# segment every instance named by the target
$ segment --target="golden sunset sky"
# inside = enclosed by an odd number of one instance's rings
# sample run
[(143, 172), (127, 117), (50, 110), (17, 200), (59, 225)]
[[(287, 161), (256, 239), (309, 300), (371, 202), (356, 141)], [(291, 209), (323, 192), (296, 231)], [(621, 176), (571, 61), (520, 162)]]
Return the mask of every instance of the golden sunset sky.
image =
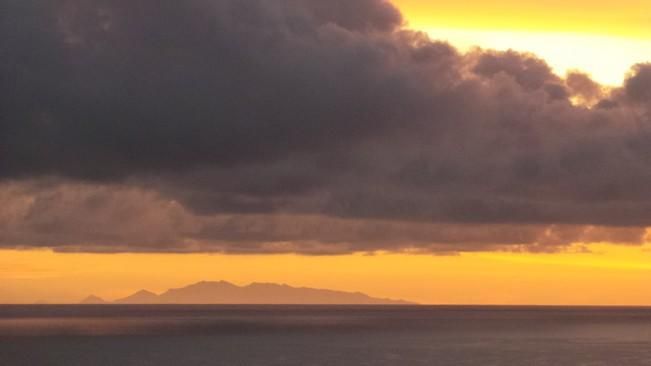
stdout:
[(589, 73), (595, 80), (608, 85), (620, 85), (631, 65), (651, 60), (651, 3), (644, 0), (602, 1), (580, 0), (556, 1), (527, 1), (501, 0), (488, 2), (480, 0), (452, 2), (411, 0), (399, 0), (397, 3), (403, 11), (412, 27), (426, 31), (434, 38), (447, 40), (464, 50), (474, 46), (504, 50), (510, 49), (532, 52), (545, 59), (559, 75), (565, 75), (566, 71), (576, 69)]
[(291, 285), (364, 292), (374, 296), (407, 299), (425, 304), (508, 304), (647, 305), (651, 303), (651, 294), (648, 290), (648, 282), (651, 277), (651, 247), (625, 247), (601, 244), (591, 246), (592, 253), (581, 252), (548, 254), (496, 253), (478, 253), (443, 256), (397, 254), (318, 256), (277, 255), (267, 256), (140, 254), (55, 254), (48, 251), (3, 251), (0, 257), (1, 291), (3, 302), (76, 302), (92, 293), (110, 299), (124, 297), (142, 288), (157, 292), (205, 280), (225, 280), (242, 285), (254, 282), (287, 283)]
[[(269, 255), (175, 254), (66, 254), (43, 250), (0, 250), (0, 302), (12, 303), (41, 301), (56, 302), (75, 302), (92, 293), (111, 300), (143, 288), (157, 292), (203, 280), (225, 280), (240, 284), (252, 282), (277, 282), (291, 285), (364, 292), (373, 296), (407, 299), (428, 304), (608, 304), (651, 305), (651, 293), (648, 285), (651, 278), (651, 246), (623, 246), (604, 243), (584, 243), (560, 253), (481, 252), (444, 256), (386, 253), (330, 256)], [(620, 85), (630, 67), (638, 62), (651, 61), (651, 0), (598, 1), (590, 0), (558, 0), (536, 1), (506, 0), (487, 1), (481, 0), (447, 1), (395, 0), (395, 4), (402, 10), (410, 27), (426, 32), (434, 38), (447, 40), (461, 49), (469, 49), (474, 46), (532, 52), (545, 59), (560, 76), (569, 70), (577, 69), (589, 73), (595, 80), (608, 85)]]

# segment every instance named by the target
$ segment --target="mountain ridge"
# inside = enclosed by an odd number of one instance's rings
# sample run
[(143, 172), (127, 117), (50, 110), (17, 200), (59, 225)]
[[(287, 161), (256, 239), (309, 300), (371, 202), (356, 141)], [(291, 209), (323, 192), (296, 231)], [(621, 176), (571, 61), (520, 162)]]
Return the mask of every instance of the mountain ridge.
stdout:
[(108, 304), (109, 302), (100, 297), (91, 294), (85, 298), (79, 303), (81, 304), (94, 305), (104, 304)]
[(126, 297), (108, 301), (94, 295), (87, 296), (80, 304), (193, 304), (208, 305), (215, 304), (232, 305), (237, 304), (250, 305), (412, 305), (417, 304), (410, 301), (373, 297), (361, 292), (351, 292), (303, 287), (295, 287), (285, 284), (254, 282), (244, 286), (239, 286), (226, 281), (202, 281), (182, 287), (169, 289), (159, 294), (146, 290), (140, 290)]

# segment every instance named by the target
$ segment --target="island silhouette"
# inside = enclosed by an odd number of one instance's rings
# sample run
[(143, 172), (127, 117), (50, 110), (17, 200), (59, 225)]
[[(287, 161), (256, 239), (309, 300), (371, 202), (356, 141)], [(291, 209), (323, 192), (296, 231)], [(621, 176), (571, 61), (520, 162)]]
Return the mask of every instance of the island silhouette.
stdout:
[(141, 290), (129, 296), (112, 301), (108, 301), (94, 295), (87, 296), (80, 304), (91, 305), (118, 304), (245, 304), (260, 305), (264, 304), (273, 305), (413, 305), (417, 303), (401, 300), (376, 298), (360, 292), (349, 292), (301, 287), (293, 287), (285, 284), (265, 283), (252, 283), (246, 286), (240, 286), (224, 281), (213, 282), (203, 281), (185, 287), (170, 289), (160, 294), (145, 290)]

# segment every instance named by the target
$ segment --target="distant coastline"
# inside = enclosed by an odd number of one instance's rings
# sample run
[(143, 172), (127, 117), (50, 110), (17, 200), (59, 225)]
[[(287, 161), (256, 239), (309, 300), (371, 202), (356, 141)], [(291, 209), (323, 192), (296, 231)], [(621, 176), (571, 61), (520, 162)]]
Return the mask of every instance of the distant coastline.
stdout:
[(399, 299), (376, 298), (360, 292), (349, 292), (301, 287), (293, 287), (285, 284), (265, 283), (253, 283), (246, 286), (240, 286), (224, 281), (213, 282), (203, 281), (180, 288), (170, 289), (162, 293), (158, 294), (145, 290), (140, 290), (129, 296), (112, 301), (107, 300), (95, 295), (90, 295), (81, 301), (80, 304), (87, 305), (132, 304), (197, 304), (202, 305), (219, 304), (230, 305), (235, 304), (250, 305), (417, 305), (417, 303)]

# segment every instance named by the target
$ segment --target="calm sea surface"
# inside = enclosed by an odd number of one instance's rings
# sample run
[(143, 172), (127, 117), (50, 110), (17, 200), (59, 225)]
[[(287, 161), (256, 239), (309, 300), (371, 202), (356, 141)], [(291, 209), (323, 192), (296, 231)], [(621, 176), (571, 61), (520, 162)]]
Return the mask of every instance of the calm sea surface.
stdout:
[(298, 365), (302, 366), (317, 365), (347, 366), (351, 365), (573, 365), (651, 365), (651, 308), (451, 307), (417, 307), (193, 306), (0, 306), (0, 366), (46, 366), (53, 365), (69, 366), (222, 365)]

